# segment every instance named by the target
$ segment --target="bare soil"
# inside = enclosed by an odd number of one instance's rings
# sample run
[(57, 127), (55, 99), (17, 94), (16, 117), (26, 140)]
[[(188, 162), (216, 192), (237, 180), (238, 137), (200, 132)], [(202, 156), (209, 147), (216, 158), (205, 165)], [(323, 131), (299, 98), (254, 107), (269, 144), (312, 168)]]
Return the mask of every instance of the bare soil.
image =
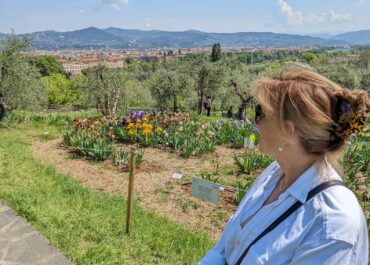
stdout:
[[(144, 160), (140, 167), (136, 170), (134, 183), (135, 189), (135, 196), (140, 202), (142, 208), (166, 217), (175, 222), (181, 224), (190, 229), (200, 231), (206, 231), (212, 239), (218, 239), (227, 221), (234, 212), (236, 208), (235, 192), (228, 188), (220, 192), (219, 204), (217, 205), (203, 201), (191, 196), (191, 179), (189, 175), (198, 176), (200, 171), (214, 171), (217, 160), (219, 167), (233, 168), (233, 153), (240, 153), (244, 151), (222, 146), (217, 148), (215, 153), (187, 159), (183, 159), (175, 152), (161, 148), (148, 147), (144, 149)], [(126, 199), (128, 186), (128, 166), (116, 166), (110, 160), (101, 163), (75, 156), (71, 150), (61, 144), (61, 139), (56, 140), (33, 142), (32, 149), (35, 157), (47, 164), (54, 166), (60, 171), (79, 181), (89, 188), (113, 194), (122, 194)], [(171, 177), (177, 170), (188, 173), (187, 182), (177, 180)], [(237, 180), (237, 176), (228, 174), (224, 179)], [(130, 149), (128, 145), (120, 145), (125, 149)]]

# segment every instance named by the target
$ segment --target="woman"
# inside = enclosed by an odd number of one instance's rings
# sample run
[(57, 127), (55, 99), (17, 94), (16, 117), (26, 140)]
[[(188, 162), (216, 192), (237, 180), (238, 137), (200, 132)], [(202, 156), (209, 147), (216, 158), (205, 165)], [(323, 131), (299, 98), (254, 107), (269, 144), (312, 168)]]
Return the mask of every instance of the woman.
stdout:
[(368, 234), (366, 222), (363, 212), (354, 194), (347, 188), (341, 185), (340, 168), (336, 161), (345, 147), (347, 140), (352, 133), (360, 133), (364, 126), (365, 116), (369, 111), (370, 103), (367, 93), (361, 90), (351, 91), (340, 87), (317, 73), (304, 71), (285, 73), (278, 77), (261, 79), (257, 84), (254, 93), (259, 104), (256, 108), (255, 121), (260, 133), (259, 151), (276, 159), (255, 181), (244, 197), (235, 213), (228, 222), (220, 239), (198, 264), (204, 265), (233, 264), (244, 264), (253, 265), (270, 264), (277, 265), (284, 264), (299, 265), (331, 264), (368, 265)]

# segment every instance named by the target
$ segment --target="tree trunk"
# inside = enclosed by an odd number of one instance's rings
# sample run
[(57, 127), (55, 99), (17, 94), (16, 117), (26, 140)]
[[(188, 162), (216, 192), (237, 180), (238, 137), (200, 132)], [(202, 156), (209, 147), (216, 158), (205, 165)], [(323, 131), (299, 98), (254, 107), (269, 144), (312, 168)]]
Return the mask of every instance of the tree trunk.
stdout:
[(246, 115), (245, 113), (246, 107), (247, 109), (248, 104), (252, 99), (254, 97), (249, 97), (246, 99), (242, 99), (241, 97), (242, 102), (240, 106), (241, 110), (242, 115), (243, 113), (244, 119)]
[(103, 115), (108, 116), (110, 111), (109, 110), (109, 105), (108, 96), (106, 95), (104, 95), (104, 109), (105, 109), (104, 113), (106, 113)]
[(118, 89), (115, 94), (115, 95), (112, 105), (112, 115), (115, 116), (116, 114), (118, 104), (120, 96), (120, 90)]
[(177, 96), (175, 95), (173, 95), (173, 112), (176, 112), (178, 108), (177, 103)]
[(106, 111), (104, 107), (101, 102), (100, 98), (98, 96), (96, 99), (96, 103), (97, 107), (101, 112), (103, 116), (106, 116)]
[(203, 109), (204, 93), (203, 91), (199, 92), (198, 93), (198, 114), (202, 114)]
[(0, 103), (0, 122), (2, 121), (5, 116), (5, 114), (7, 107), (5, 103), (1, 102)]

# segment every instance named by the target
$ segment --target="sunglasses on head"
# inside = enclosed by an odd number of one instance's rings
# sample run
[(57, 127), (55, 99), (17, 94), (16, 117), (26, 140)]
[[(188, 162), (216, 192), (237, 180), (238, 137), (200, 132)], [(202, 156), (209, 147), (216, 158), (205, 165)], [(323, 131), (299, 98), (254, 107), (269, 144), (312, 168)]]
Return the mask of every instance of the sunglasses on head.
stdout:
[(262, 111), (262, 108), (260, 104), (257, 104), (255, 108), (254, 122), (257, 126), (258, 125), (263, 117), (265, 117), (265, 115)]

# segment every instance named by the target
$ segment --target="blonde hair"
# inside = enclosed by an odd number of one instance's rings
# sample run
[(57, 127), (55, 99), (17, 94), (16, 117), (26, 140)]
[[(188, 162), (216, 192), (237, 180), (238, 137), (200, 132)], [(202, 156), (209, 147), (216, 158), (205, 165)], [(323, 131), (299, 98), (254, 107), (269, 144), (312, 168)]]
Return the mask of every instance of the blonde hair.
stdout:
[[(254, 95), (267, 115), (272, 116), (278, 133), (281, 134), (285, 131), (284, 121), (290, 121), (294, 123), (295, 128), (299, 135), (301, 144), (306, 153), (322, 158), (329, 159), (337, 170), (341, 171), (339, 164), (335, 162), (341, 153), (346, 143), (347, 137), (339, 136), (336, 132), (345, 125), (350, 124), (353, 115), (364, 120), (370, 108), (370, 101), (367, 92), (363, 90), (351, 90), (343, 88), (319, 74), (311, 71), (295, 71), (293, 72), (287, 72), (275, 77), (266, 77), (259, 80), (256, 84), (254, 91)], [(340, 107), (337, 106), (344, 102), (350, 107), (352, 116), (340, 112)]]

